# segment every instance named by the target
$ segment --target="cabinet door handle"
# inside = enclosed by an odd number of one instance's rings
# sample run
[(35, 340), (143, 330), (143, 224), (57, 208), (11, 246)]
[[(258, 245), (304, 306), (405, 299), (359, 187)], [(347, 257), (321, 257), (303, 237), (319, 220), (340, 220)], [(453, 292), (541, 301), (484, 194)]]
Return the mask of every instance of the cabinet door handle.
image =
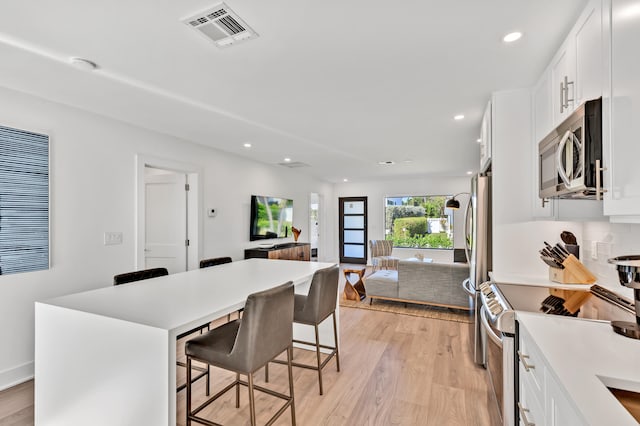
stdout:
[(562, 114), (564, 111), (565, 106), (564, 97), (565, 89), (564, 91), (564, 86), (563, 82), (560, 82), (560, 113)]
[(529, 356), (524, 354), (520, 351), (517, 352), (520, 361), (525, 369), (525, 371), (529, 372), (531, 368), (532, 369), (535, 369), (535, 365), (529, 364), (526, 361), (526, 359), (529, 359)]
[[(574, 102), (575, 94), (575, 86), (573, 81), (569, 82), (567, 76), (565, 76), (564, 79), (565, 100), (565, 108), (569, 109), (568, 108), (569, 106), (569, 102)], [(573, 93), (574, 97), (573, 98), (569, 98), (569, 86), (570, 84), (573, 88)]]
[(531, 422), (529, 422), (527, 418), (526, 413), (530, 412), (530, 410), (523, 407), (521, 403), (519, 401), (518, 404), (518, 409), (520, 413), (520, 416), (522, 421), (525, 426), (535, 426), (535, 423)]

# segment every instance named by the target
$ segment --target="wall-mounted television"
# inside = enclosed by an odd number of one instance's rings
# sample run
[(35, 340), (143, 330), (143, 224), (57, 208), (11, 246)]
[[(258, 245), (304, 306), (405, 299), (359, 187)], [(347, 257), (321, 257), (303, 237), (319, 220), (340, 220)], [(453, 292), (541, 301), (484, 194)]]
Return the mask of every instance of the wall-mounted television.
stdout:
[(251, 241), (264, 239), (285, 238), (292, 236), (291, 228), (293, 224), (293, 200), (274, 197), (251, 195), (251, 210), (250, 239)]

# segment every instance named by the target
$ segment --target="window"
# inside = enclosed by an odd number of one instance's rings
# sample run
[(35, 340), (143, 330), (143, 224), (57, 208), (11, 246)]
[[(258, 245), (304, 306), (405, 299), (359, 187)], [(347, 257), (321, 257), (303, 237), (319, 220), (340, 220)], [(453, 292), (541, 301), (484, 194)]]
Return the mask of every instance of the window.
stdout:
[(0, 275), (47, 269), (49, 264), (49, 136), (0, 126)]
[(403, 197), (385, 197), (385, 239), (393, 241), (393, 246), (400, 248), (430, 248), (453, 249), (453, 211), (445, 208), (445, 201), (452, 196), (407, 196)]

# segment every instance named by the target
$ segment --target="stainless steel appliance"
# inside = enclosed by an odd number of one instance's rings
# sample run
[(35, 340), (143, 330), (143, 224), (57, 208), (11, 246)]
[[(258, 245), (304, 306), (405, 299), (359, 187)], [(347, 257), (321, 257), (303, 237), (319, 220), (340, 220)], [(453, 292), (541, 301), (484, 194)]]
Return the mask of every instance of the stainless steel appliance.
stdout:
[[(539, 311), (551, 313), (546, 303), (549, 299), (549, 288), (540, 286), (531, 286), (500, 284), (487, 282), (480, 285), (481, 309), (481, 318), (483, 329), (486, 333), (486, 366), (503, 421), (503, 426), (517, 426), (519, 416), (517, 403), (519, 398), (518, 371), (517, 367), (518, 359), (516, 310), (534, 312)], [(592, 298), (592, 302), (600, 314), (610, 312), (599, 319), (609, 320), (613, 318), (628, 319), (633, 311), (633, 304), (629, 300), (595, 284), (590, 290), (598, 299)], [(581, 312), (580, 318), (591, 318), (588, 314)], [(564, 309), (556, 309), (557, 313), (565, 315)]]
[(584, 103), (539, 143), (539, 195), (541, 199), (561, 198), (600, 199), (602, 191), (602, 103), (600, 98)]
[(470, 198), (467, 207), (465, 222), (465, 250), (470, 268), (470, 277), (461, 284), (469, 295), (474, 319), (470, 324), (470, 333), (471, 353), (476, 364), (485, 365), (484, 354), (484, 339), (481, 327), (481, 321), (480, 284), (488, 280), (488, 273), (492, 266), (491, 251), (491, 179), (490, 174), (479, 174), (472, 177), (471, 182)]
[(620, 321), (612, 321), (611, 325), (616, 333), (635, 339), (640, 339), (640, 255), (628, 255), (626, 256), (621, 256), (609, 259), (608, 262), (616, 265), (621, 286), (622, 285), (634, 289), (635, 309), (634, 311), (636, 322)]

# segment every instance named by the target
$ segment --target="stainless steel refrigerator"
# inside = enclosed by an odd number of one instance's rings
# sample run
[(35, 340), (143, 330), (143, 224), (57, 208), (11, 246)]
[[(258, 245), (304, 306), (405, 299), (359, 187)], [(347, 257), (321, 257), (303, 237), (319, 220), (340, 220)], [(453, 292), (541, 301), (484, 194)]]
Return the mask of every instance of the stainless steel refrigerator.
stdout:
[(485, 365), (484, 335), (482, 328), (480, 316), (481, 303), (478, 286), (489, 279), (488, 273), (491, 269), (492, 262), (491, 231), (491, 175), (478, 174), (472, 177), (471, 182), (470, 197), (465, 216), (465, 250), (470, 268), (470, 278), (461, 284), (469, 294), (473, 316), (470, 326), (469, 335), (471, 346), (471, 352), (474, 362), (480, 365)]

